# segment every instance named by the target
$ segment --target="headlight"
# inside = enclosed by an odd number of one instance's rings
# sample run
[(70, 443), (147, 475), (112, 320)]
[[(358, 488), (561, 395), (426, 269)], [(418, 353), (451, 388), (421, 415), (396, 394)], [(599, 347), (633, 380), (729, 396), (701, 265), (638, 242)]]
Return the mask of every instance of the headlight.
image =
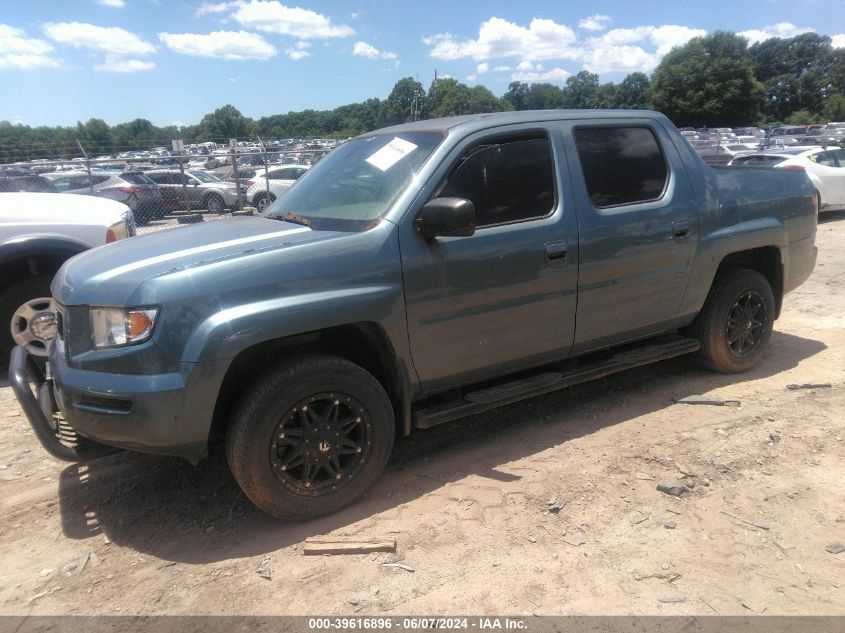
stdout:
[(106, 243), (111, 243), (120, 240), (125, 239), (129, 237), (129, 230), (126, 221), (120, 221), (108, 227), (106, 238)]
[(153, 331), (158, 310), (157, 308), (132, 309), (99, 307), (101, 308), (91, 308), (91, 321), (94, 347), (113, 347), (139, 343), (149, 339)]

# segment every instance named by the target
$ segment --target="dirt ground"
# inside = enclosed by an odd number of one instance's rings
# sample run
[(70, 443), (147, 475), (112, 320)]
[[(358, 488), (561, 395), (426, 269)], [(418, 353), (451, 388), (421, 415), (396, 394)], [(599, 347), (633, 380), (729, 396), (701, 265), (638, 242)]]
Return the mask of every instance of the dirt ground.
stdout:
[[(831, 554), (826, 547), (845, 538), (845, 213), (823, 218), (819, 228), (820, 259), (811, 280), (787, 297), (766, 357), (754, 371), (741, 376), (712, 375), (685, 358), (639, 369), (461, 421), (400, 441), (385, 475), (364, 501), (334, 516), (308, 523), (284, 524), (260, 514), (239, 492), (219, 451), (196, 468), (176, 459), (123, 453), (83, 466), (58, 463), (40, 450), (5, 381), (0, 386), (0, 614), (478, 614), (834, 614), (845, 615), (845, 553)], [(303, 539), (317, 534), (397, 539), (397, 554), (304, 557)], [(741, 401), (737, 407), (673, 405), (673, 396), (703, 394)], [(656, 491), (657, 482), (679, 479), (692, 489), (680, 499)], [(788, 383), (832, 382), (832, 388), (789, 390)], [(559, 513), (547, 511), (551, 498), (564, 501)], [(381, 566), (398, 560), (414, 571)]]

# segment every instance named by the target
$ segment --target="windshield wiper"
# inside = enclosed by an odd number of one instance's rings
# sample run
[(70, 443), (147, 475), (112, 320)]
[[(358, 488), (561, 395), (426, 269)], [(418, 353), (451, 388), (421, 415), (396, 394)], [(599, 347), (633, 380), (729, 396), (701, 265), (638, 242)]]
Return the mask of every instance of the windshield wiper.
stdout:
[(289, 212), (282, 216), (284, 220), (292, 223), (299, 224), (310, 227), (312, 221), (305, 217), (297, 215), (291, 212)]

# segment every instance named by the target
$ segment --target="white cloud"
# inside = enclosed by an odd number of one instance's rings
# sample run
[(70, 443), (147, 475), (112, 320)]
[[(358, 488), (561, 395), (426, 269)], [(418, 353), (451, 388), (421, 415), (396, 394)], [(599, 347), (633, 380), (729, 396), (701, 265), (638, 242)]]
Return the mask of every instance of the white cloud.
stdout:
[(156, 64), (153, 62), (111, 56), (107, 56), (104, 62), (95, 66), (95, 70), (103, 72), (124, 73), (130, 73), (153, 70)]
[(368, 43), (361, 41), (359, 41), (354, 44), (353, 51), (353, 55), (363, 57), (370, 59), (380, 59), (392, 61), (398, 59), (398, 54), (391, 52), (381, 51)]
[(845, 48), (845, 33), (841, 34), (838, 34), (831, 36), (832, 42), (832, 46), (835, 48)]
[(610, 16), (599, 14), (595, 14), (579, 21), (579, 28), (590, 31), (600, 31), (606, 29), (609, 24), (612, 20)]
[(495, 72), (510, 72), (511, 70), (511, 66), (501, 65), (493, 68), (494, 73)]
[(534, 64), (528, 61), (524, 61), (519, 63), (511, 76), (512, 81), (538, 82), (543, 81), (565, 81), (571, 74), (567, 70), (560, 68), (552, 68), (547, 70), (540, 64)]
[(116, 8), (123, 8), (125, 5), (125, 0), (96, 0), (97, 3), (105, 7)]
[[(543, 60), (565, 60), (582, 64), (583, 68), (595, 72), (651, 71), (672, 48), (685, 43), (694, 37), (704, 35), (706, 31), (679, 25), (646, 26), (624, 29), (614, 29), (599, 36), (579, 38), (569, 26), (552, 21), (534, 18), (527, 28), (493, 16), (481, 25), (477, 39), (462, 41), (447, 33), (427, 37), (422, 41), (432, 47), (430, 54), (433, 58), (450, 60), (470, 58), (478, 61), (503, 58), (532, 62)], [(536, 75), (542, 80), (557, 80), (569, 73), (560, 67), (550, 70), (538, 71), (516, 70), (524, 80)], [(477, 68), (475, 75), (481, 74)]]
[(488, 72), (489, 72), (490, 68), (488, 63), (482, 63), (477, 65), (476, 69), (476, 73), (480, 74), (484, 74)]
[(119, 27), (102, 27), (87, 23), (73, 22), (63, 22), (61, 23), (48, 23), (44, 25), (44, 32), (49, 39), (78, 48), (83, 48), (96, 52), (117, 57), (144, 55), (155, 52), (155, 47), (134, 34)]
[(285, 49), (285, 53), (291, 60), (298, 61), (310, 56), (311, 54), (308, 49), (312, 46), (310, 42), (300, 41), (293, 46)]
[(195, 12), (195, 17), (201, 17), (208, 14), (220, 14), (234, 9), (238, 7), (243, 3), (238, 0), (231, 2), (220, 2), (216, 3), (210, 2), (202, 2)]
[(274, 57), (277, 53), (276, 48), (270, 44), (260, 35), (243, 31), (218, 31), (206, 34), (186, 33), (179, 34), (160, 33), (159, 38), (169, 49), (177, 53), (193, 56), (214, 58), (233, 61), (250, 60), (264, 60)]
[(26, 31), (4, 24), (0, 24), (0, 69), (11, 68), (22, 70), (27, 70), (42, 67), (57, 67), (59, 63), (48, 54), (53, 53), (53, 47), (46, 41), (27, 37)]
[(296, 7), (288, 7), (275, 0), (252, 0), (238, 7), (232, 17), (242, 25), (249, 28), (284, 35), (289, 35), (302, 40), (347, 37), (356, 33), (350, 26), (333, 24), (330, 19), (320, 13)]
[(775, 37), (782, 38), (791, 38), (804, 33), (811, 32), (815, 32), (815, 29), (808, 27), (799, 27), (789, 22), (782, 22), (777, 24), (763, 27), (762, 29), (753, 29), (739, 32), (738, 35), (748, 38), (749, 46)]
[(575, 52), (572, 47), (577, 39), (573, 30), (568, 26), (546, 19), (533, 18), (527, 28), (497, 17), (492, 17), (481, 25), (477, 40), (458, 41), (449, 33), (438, 34), (423, 39), (424, 43), (433, 47), (430, 54), (434, 59), (453, 60), (469, 57), (479, 61), (505, 57), (512, 57), (536, 59), (572, 58)]

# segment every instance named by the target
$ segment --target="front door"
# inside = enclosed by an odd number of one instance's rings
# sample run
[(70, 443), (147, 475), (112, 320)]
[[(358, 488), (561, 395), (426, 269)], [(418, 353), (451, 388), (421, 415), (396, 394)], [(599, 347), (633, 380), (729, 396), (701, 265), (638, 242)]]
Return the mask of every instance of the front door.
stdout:
[(558, 165), (566, 162), (558, 137), (546, 128), (507, 128), (493, 136), (488, 133), (471, 136), (455, 149), (445, 172), (427, 197), (457, 197), (472, 200), (476, 214), (476, 233), (469, 237), (446, 237), (424, 240), (413, 228), (414, 217), (405, 216), (400, 232), (407, 316), (412, 359), (424, 391), (441, 390), (566, 357), (572, 342), (577, 287), (577, 230), (568, 189), (558, 176)]

